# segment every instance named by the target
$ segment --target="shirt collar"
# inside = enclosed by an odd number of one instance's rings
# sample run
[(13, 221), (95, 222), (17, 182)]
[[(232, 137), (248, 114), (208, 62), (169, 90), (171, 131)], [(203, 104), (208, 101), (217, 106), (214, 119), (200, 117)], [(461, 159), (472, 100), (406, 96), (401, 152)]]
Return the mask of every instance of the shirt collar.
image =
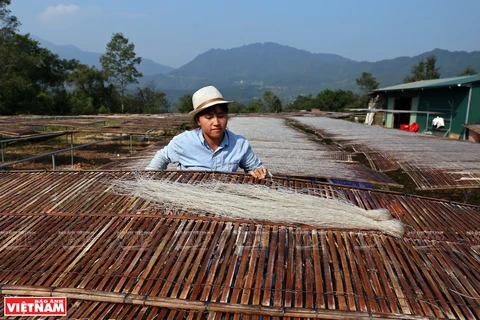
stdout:
[(228, 146), (229, 138), (229, 134), (227, 128), (224, 133), (224, 137), (221, 143), (220, 147), (222, 147), (223, 148)]
[[(229, 131), (226, 129), (224, 133), (224, 137), (219, 147), (219, 148), (223, 148), (222, 149), (228, 146), (229, 140)], [(210, 148), (203, 135), (201, 128), (196, 128), (198, 137), (199, 135), (200, 140), (205, 147)]]

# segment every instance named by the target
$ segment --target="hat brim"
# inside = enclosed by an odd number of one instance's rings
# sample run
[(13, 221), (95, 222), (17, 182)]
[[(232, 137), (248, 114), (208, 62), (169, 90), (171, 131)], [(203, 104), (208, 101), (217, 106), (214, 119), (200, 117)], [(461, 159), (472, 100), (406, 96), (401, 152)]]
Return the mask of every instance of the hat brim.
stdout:
[(221, 100), (220, 101), (216, 101), (209, 103), (202, 107), (194, 110), (190, 112), (188, 113), (193, 116), (202, 111), (215, 105), (222, 104), (230, 104), (234, 102), (235, 101), (231, 101)]

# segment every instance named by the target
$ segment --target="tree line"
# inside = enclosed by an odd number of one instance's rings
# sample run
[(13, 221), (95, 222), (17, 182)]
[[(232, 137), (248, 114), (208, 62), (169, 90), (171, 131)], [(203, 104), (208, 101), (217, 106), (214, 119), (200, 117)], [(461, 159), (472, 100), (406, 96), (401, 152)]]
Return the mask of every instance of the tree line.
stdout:
[[(317, 109), (325, 111), (342, 111), (347, 108), (351, 108), (357, 106), (362, 96), (356, 94), (351, 91), (327, 89), (315, 95), (310, 94), (306, 95), (298, 95), (294, 102), (288, 103), (283, 101), (270, 90), (265, 91), (262, 97), (246, 104), (235, 101), (229, 105), (229, 113), (276, 113), (302, 110), (309, 111), (313, 109)], [(190, 94), (186, 94), (180, 98), (175, 111), (186, 113), (192, 111), (193, 107)]]

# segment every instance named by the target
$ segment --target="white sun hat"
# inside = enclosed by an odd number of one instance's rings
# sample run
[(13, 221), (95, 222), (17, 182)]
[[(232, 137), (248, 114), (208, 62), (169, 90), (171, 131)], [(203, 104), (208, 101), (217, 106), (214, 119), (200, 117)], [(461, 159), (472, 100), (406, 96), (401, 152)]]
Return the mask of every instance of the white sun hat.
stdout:
[(219, 90), (213, 86), (207, 86), (198, 90), (193, 94), (192, 98), (193, 106), (193, 110), (188, 114), (194, 115), (203, 110), (212, 106), (219, 104), (228, 104), (234, 102), (225, 100)]

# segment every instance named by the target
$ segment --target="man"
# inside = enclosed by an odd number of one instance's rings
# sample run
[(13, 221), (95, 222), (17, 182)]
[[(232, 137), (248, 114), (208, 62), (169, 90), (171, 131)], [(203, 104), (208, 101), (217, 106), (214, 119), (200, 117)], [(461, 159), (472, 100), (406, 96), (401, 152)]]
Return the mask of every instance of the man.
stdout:
[(226, 101), (218, 90), (211, 85), (200, 89), (192, 95), (193, 109), (190, 113), (193, 117), (193, 121), (198, 127), (175, 136), (168, 145), (157, 153), (145, 170), (166, 170), (168, 163), (178, 163), (178, 170), (199, 170), (216, 171), (235, 172), (240, 168), (254, 177), (264, 179), (268, 171), (254, 153), (247, 139), (228, 130), (228, 105), (233, 101)]

